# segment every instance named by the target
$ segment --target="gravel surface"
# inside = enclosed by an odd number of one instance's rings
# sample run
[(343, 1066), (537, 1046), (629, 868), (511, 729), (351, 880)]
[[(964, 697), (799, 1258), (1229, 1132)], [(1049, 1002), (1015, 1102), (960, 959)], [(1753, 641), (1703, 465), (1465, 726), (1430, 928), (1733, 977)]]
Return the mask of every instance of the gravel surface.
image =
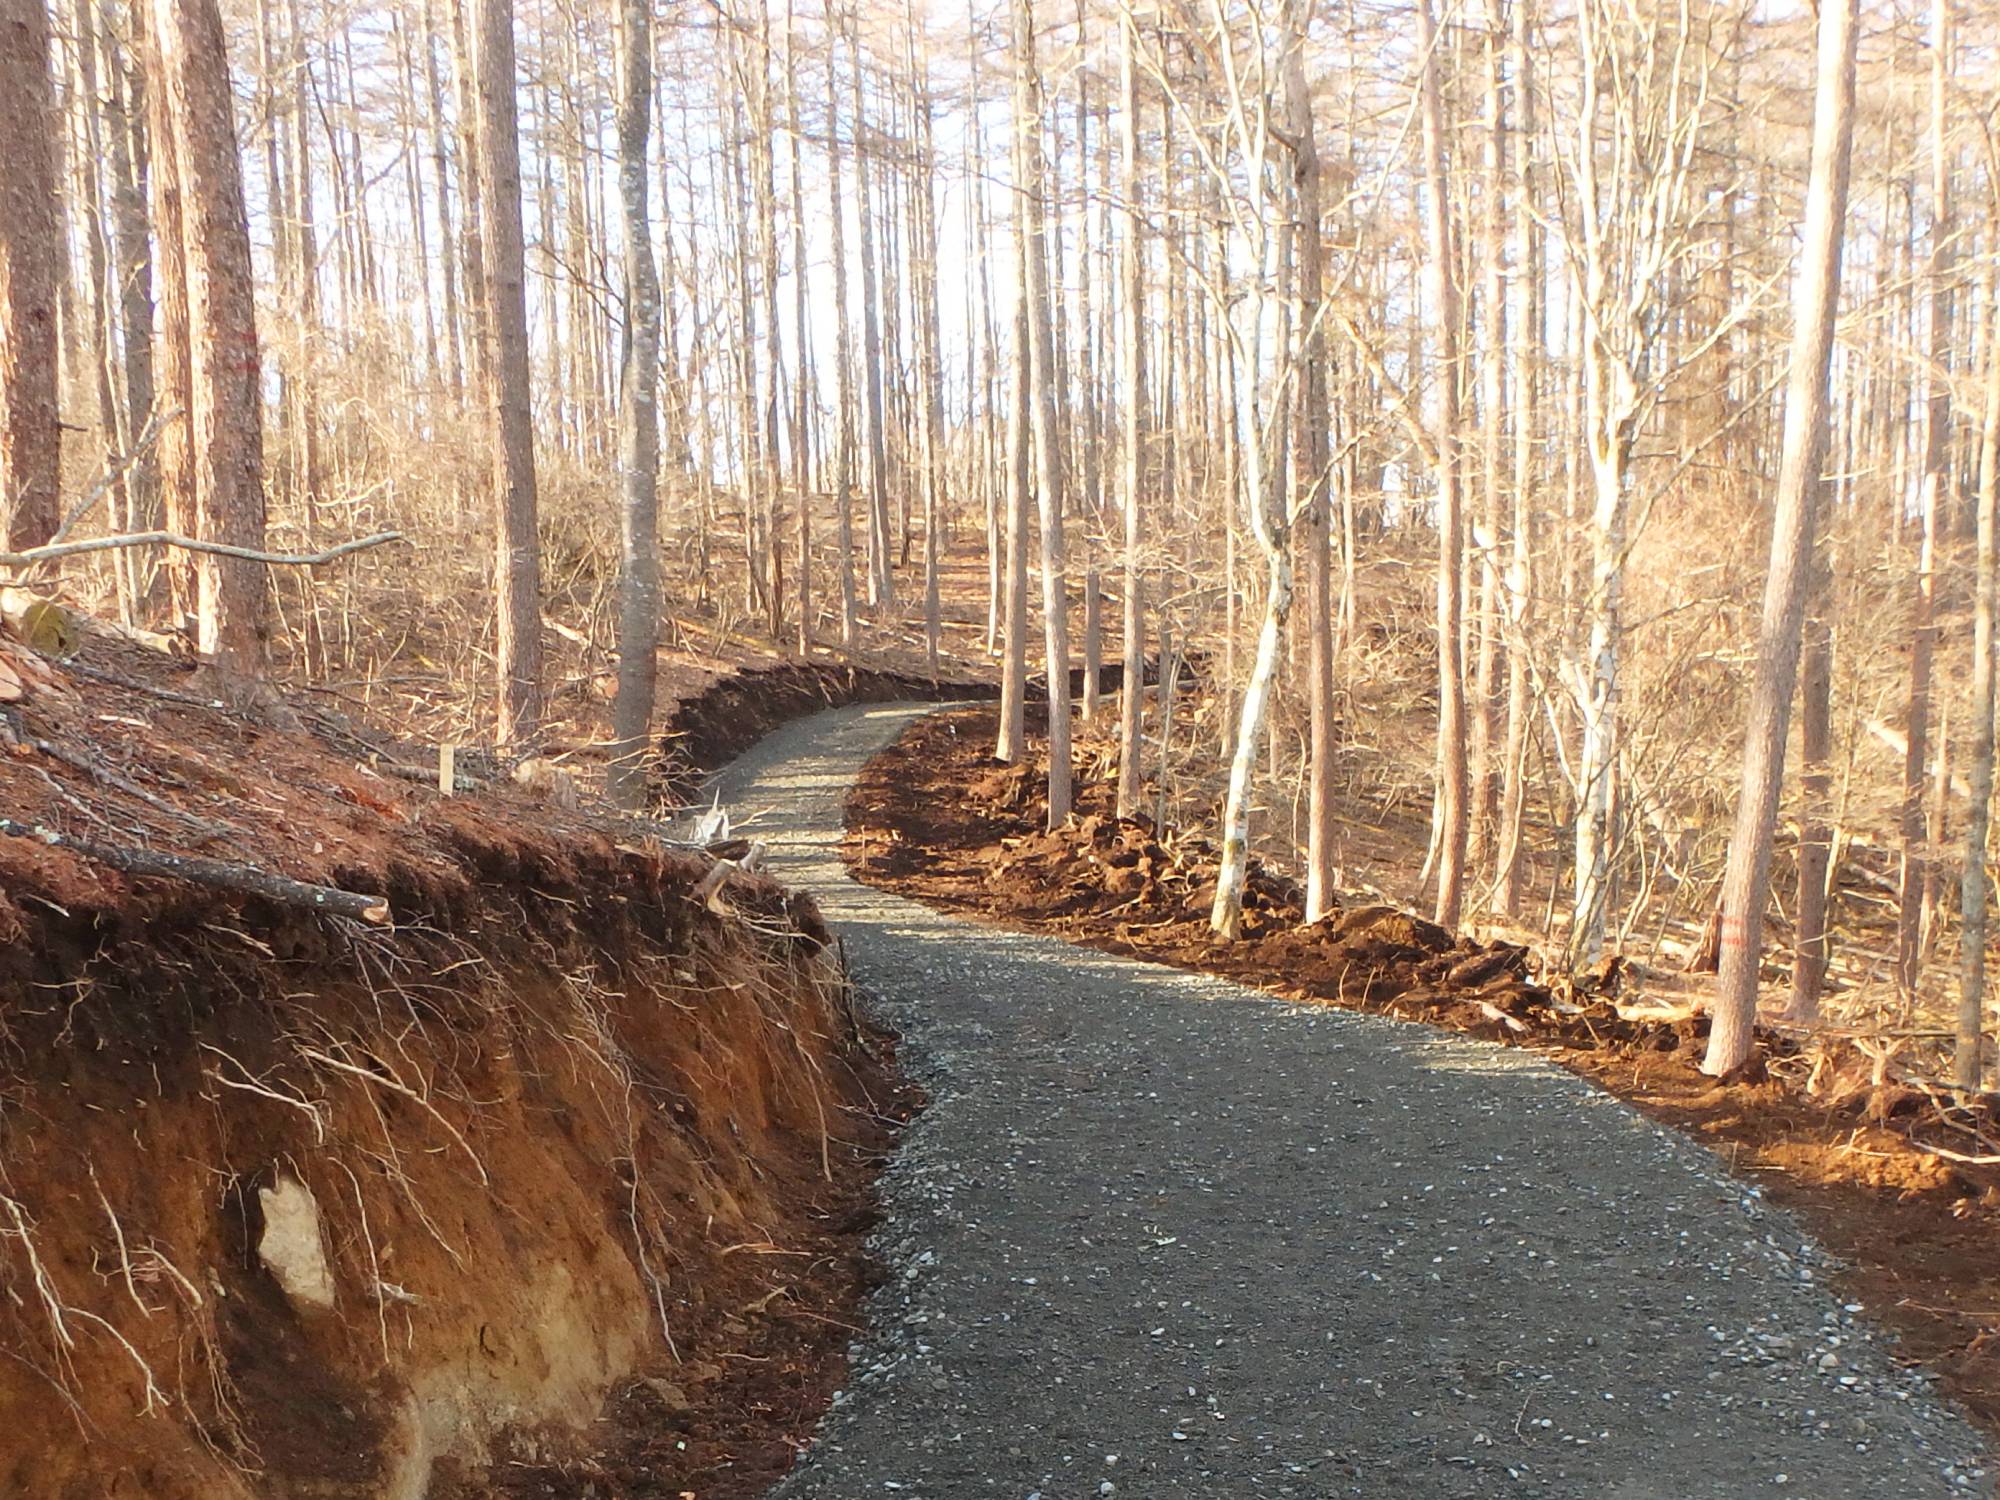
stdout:
[(1896, 1367), (1863, 1310), (1834, 1297), (1829, 1258), (1707, 1152), (1535, 1056), (1390, 1021), (1283, 1004), (1236, 986), (952, 918), (852, 883), (839, 857), (844, 790), (865, 759), (931, 705), (833, 710), (776, 732), (719, 779), (739, 830), (768, 840), (778, 873), (813, 890), (844, 936), (857, 978), (880, 1019), (904, 1033), (904, 1061), (933, 1096), (884, 1179), (887, 1219), (875, 1245), (890, 1274), (819, 1441), (774, 1497), (1152, 1497), (1541, 1495), (1613, 1500), (1790, 1495), (1819, 1499), (1990, 1494), (1983, 1440), (1915, 1374)]

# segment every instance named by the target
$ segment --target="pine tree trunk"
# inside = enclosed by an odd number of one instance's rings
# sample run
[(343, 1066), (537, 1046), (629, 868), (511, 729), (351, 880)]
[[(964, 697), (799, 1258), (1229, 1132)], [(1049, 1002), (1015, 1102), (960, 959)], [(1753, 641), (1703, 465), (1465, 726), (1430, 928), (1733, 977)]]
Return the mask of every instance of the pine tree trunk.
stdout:
[(621, 0), (616, 110), (627, 333), (622, 375), (619, 444), (621, 543), (618, 628), (619, 655), (612, 748), (605, 787), (615, 806), (638, 811), (645, 803), (647, 753), (654, 707), (661, 598), (658, 497), (659, 436), (657, 398), (660, 332), (660, 290), (651, 237), (647, 164), (652, 88), (651, 0)]
[[(1960, 972), (1954, 1078), (1959, 1088), (1976, 1089), (1984, 1083), (1984, 1023), (1985, 961), (1990, 893), (1986, 865), (1994, 776), (1996, 685), (1996, 611), (2000, 609), (2000, 478), (2000, 338), (1989, 338), (1976, 507), (1976, 574), (1972, 652), (1972, 733), (1969, 754), (1970, 791), (1964, 837), (1960, 898)], [(2000, 319), (2000, 277), (1995, 277), (1989, 298), (1989, 318)]]
[[(1028, 596), (1027, 550), (1032, 496), (1031, 364), (1028, 302), (1024, 289), (1017, 299), (1013, 333), (1014, 360), (1010, 390), (1006, 484), (1006, 588), (1001, 675), (1001, 709), (995, 757), (1004, 763), (1017, 764), (1025, 751), (1025, 708)], [(1016, 255), (1023, 254), (1022, 215), (1014, 214)]]
[(1507, 355), (1507, 308), (1502, 199), (1505, 136), (1500, 60), (1503, 25), (1499, 0), (1487, 0), (1485, 36), (1481, 39), (1485, 72), (1478, 257), (1482, 307), (1478, 325), (1481, 463), (1481, 536), (1476, 547), (1479, 592), (1475, 627), (1476, 651), (1473, 679), (1468, 865), (1481, 868), (1496, 845), (1493, 836), (1501, 772), (1501, 697), (1503, 589), (1497, 550), (1502, 529), (1505, 366)]
[(1120, 732), (1116, 812), (1120, 817), (1131, 818), (1140, 811), (1144, 653), (1141, 551), (1143, 543), (1148, 424), (1145, 287), (1140, 175), (1137, 25), (1129, 11), (1120, 12), (1120, 133), (1124, 204), (1122, 212), (1120, 339), (1125, 375), (1120, 483), (1124, 525), (1122, 622), (1123, 670), (1120, 693)]
[(1738, 1068), (1753, 1051), (1763, 912), (1768, 896), (1771, 854), (1816, 526), (1816, 509), (1828, 440), (1828, 376), (1837, 308), (1851, 151), (1856, 51), (1856, 0), (1827, 0), (1821, 7), (1812, 160), (1800, 261), (1794, 288), (1794, 348), (1786, 397), (1783, 447), (1739, 805), (1724, 884), (1720, 963), (1713, 1022), (1702, 1071), (1717, 1077)]
[(884, 426), (883, 377), (883, 342), (879, 312), (875, 233), (867, 147), (863, 79), (864, 60), (856, 16), (847, 18), (853, 70), (851, 91), (858, 214), (858, 249), (861, 277), (862, 333), (860, 354), (868, 496), (870, 563), (868, 603), (885, 617), (893, 607), (893, 586), (886, 436)]
[(1331, 545), (1331, 474), (1328, 453), (1328, 391), (1324, 328), (1324, 261), (1319, 157), (1301, 45), (1293, 45), (1282, 62), (1292, 157), (1297, 233), (1295, 256), (1299, 320), (1297, 390), (1294, 404), (1294, 514), (1301, 518), (1298, 542), (1306, 556), (1310, 731), (1306, 922), (1317, 922), (1335, 908), (1335, 762), (1338, 751), (1335, 718), (1333, 587)]
[(60, 131), (52, 100), (48, 11), (43, 0), (7, 0), (0, 7), (0, 122), (0, 306), (0, 534), (10, 551), (40, 545), (52, 537), (60, 520), (59, 334), (58, 285), (65, 275), (53, 144)]
[(841, 612), (841, 645), (851, 651), (856, 643), (857, 594), (855, 577), (852, 500), (855, 447), (851, 327), (845, 241), (845, 210), (841, 182), (842, 145), (840, 140), (833, 0), (826, 0), (826, 24), (828, 32), (827, 83), (829, 212), (836, 329), (835, 389), (836, 427), (835, 470), (835, 500)]
[(474, 0), (473, 21), (486, 313), (497, 542), (495, 585), (497, 609), (496, 667), (498, 683), (497, 742), (505, 746), (530, 743), (539, 735), (543, 706), (537, 483), (533, 443), (516, 96), (517, 81), (512, 11), (510, 0)]
[(1951, 160), (1946, 120), (1951, 67), (1950, 0), (1933, 0), (1931, 190), (1932, 220), (1928, 267), (1929, 335), (1919, 555), (1912, 607), (1910, 663), (1904, 727), (1906, 742), (1900, 823), (1902, 849), (1898, 879), (1896, 981), (1906, 1002), (1914, 996), (1921, 967), (1929, 863), (1923, 802), (1930, 745), (1929, 723), (1932, 669), (1936, 643), (1936, 565), (1946, 507), (1945, 490), (1952, 480), (1950, 367), (1953, 345), (1951, 294), (1952, 246)]
[(1057, 416), (1057, 378), (1052, 299), (1046, 258), (1045, 183), (1042, 136), (1043, 91), (1035, 55), (1032, 0), (1014, 0), (1015, 77), (1014, 118), (1017, 202), (1021, 218), (1023, 292), (1028, 318), (1030, 420), (1034, 438), (1036, 499), (1040, 529), (1040, 565), (1049, 720), (1048, 826), (1053, 830), (1068, 820), (1071, 808), (1071, 720), (1069, 647), (1063, 529), (1064, 493)]
[[(146, 208), (147, 144), (143, 76), (114, 38), (113, 0), (105, 0), (100, 34), (106, 42), (105, 66), (108, 136), (107, 157), (112, 183), (114, 265), (120, 296), (121, 368), (126, 434), (137, 437), (154, 414), (154, 315), (151, 234)], [(156, 529), (160, 524), (159, 464), (156, 450), (137, 455), (123, 483), (118, 525), (129, 532)], [(159, 617), (158, 569), (145, 554), (134, 551), (126, 562), (130, 623), (155, 623)]]
[(1425, 61), (1420, 81), (1426, 214), (1425, 298), (1437, 343), (1434, 433), (1437, 473), (1437, 641), (1439, 684), (1437, 799), (1438, 861), (1437, 922), (1455, 927), (1461, 914), (1469, 825), (1465, 687), (1461, 653), (1463, 524), (1458, 457), (1459, 404), (1457, 390), (1459, 303), (1453, 272), (1454, 238), (1446, 192), (1442, 106), (1434, 20), (1430, 0), (1418, 0), (1418, 52)]
[(1533, 0), (1514, 0), (1510, 52), (1514, 74), (1516, 169), (1515, 229), (1513, 416), (1514, 423), (1512, 535), (1507, 587), (1509, 610), (1508, 697), (1494, 904), (1506, 918), (1520, 915), (1525, 874), (1521, 846), (1527, 789), (1526, 750), (1534, 713), (1528, 656), (1534, 582), (1533, 563), (1535, 552), (1533, 499), (1537, 482), (1539, 358), (1546, 332), (1543, 304), (1543, 267), (1535, 175), (1530, 159), (1537, 141), (1530, 27)]
[(1827, 968), (1828, 871), (1831, 851), (1830, 802), (1832, 631), (1828, 615), (1831, 570), (1822, 543), (1812, 560), (1813, 578), (1805, 622), (1799, 687), (1801, 703), (1801, 810), (1795, 898), (1797, 914), (1793, 969), (1792, 1018), (1807, 1025), (1817, 1021)]
[[(182, 194), (180, 228), (187, 289), (189, 399), (197, 536), (254, 550), (263, 547), (265, 532), (261, 398), (252, 260), (223, 26), (215, 0), (152, 0), (161, 73), (153, 86), (166, 95), (176, 173)], [(225, 673), (241, 679), (263, 672), (268, 584), (263, 564), (205, 554), (197, 560), (197, 643)]]

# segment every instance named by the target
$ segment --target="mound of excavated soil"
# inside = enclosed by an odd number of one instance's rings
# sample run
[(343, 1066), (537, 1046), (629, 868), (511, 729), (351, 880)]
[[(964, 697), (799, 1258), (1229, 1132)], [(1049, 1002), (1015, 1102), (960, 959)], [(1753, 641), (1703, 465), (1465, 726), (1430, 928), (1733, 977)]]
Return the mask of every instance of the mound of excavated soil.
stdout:
[(1117, 819), (1113, 781), (1079, 776), (1072, 824), (1046, 832), (1046, 754), (1039, 740), (1020, 766), (992, 760), (996, 712), (983, 706), (926, 717), (870, 763), (849, 799), (847, 856), (860, 879), (935, 906), (971, 912), (1121, 953), (1211, 973), (1300, 1000), (1341, 1005), (1547, 1049), (1557, 1061), (1706, 1142), (1806, 1219), (1827, 1246), (1852, 1262), (1851, 1287), (1991, 1430), (2000, 1431), (2000, 1199), (2000, 1123), (1989, 1103), (1957, 1104), (1893, 1082), (1878, 1083), (1850, 1044), (1767, 1036), (1758, 1076), (1718, 1084), (1697, 1071), (1707, 1018), (1650, 1019), (1620, 1012), (1616, 963), (1585, 985), (1539, 981), (1524, 949), (1457, 935), (1387, 905), (1353, 905), (1308, 928), (1299, 885), (1279, 872), (1254, 864), (1245, 886), (1244, 941), (1224, 943), (1207, 930), (1219, 854), (1200, 834), (1159, 834), (1148, 821)]
[[(752, 1495), (788, 1466), (834, 1387), (863, 1283), (870, 1173), (906, 1103), (853, 1017), (832, 939), (811, 904), (771, 883), (505, 788), (447, 797), (409, 776), (411, 753), (311, 712), (223, 707), (198, 676), (144, 650), (91, 641), (73, 662), (45, 664), (0, 717), (0, 870), (0, 1442), (0, 1494), (42, 1497), (396, 1497)], [(272, 876), (386, 900), (387, 925), (314, 910)], [(160, 855), (212, 860), (206, 884), (142, 873)]]

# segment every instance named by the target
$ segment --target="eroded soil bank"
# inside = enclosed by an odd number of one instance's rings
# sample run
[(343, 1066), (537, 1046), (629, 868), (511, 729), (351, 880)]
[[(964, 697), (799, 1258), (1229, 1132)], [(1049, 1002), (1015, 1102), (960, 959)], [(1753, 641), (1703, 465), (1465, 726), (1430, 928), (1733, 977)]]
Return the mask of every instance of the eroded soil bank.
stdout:
[(1873, 1084), (1864, 1062), (1836, 1046), (1808, 1053), (1786, 1038), (1766, 1037), (1769, 1061), (1756, 1078), (1718, 1083), (1697, 1071), (1706, 1018), (1650, 1019), (1621, 1005), (1616, 968), (1581, 986), (1544, 983), (1523, 950), (1455, 935), (1385, 905), (1355, 902), (1313, 928), (1302, 927), (1302, 891), (1279, 872), (1254, 868), (1247, 887), (1244, 942), (1221, 944), (1206, 930), (1217, 852), (1199, 835), (1158, 836), (1148, 822), (1117, 819), (1107, 748), (1080, 739), (1075, 822), (1056, 834), (1045, 833), (1045, 750), (1037, 739), (1029, 762), (1012, 768), (991, 760), (995, 712), (985, 705), (924, 718), (870, 764), (849, 798), (847, 856), (859, 879), (935, 906), (1231, 979), (1293, 998), (1417, 1020), (1539, 1050), (1657, 1118), (1684, 1129), (1806, 1221), (1824, 1245), (1847, 1262), (1846, 1291), (1900, 1335), (1905, 1357), (1928, 1365), (1989, 1431), (2000, 1431), (2000, 1181), (1993, 1167), (1937, 1154), (1982, 1155), (1981, 1140), (2000, 1138), (1989, 1110), (1959, 1110), (1917, 1088)]
[(383, 899), (389, 924), (329, 916), (275, 896), (120, 873), (100, 858), (29, 835), (0, 836), (0, 1351), (0, 1494), (67, 1499), (241, 1497), (747, 1496), (789, 1467), (836, 1385), (865, 1281), (872, 1174), (908, 1105), (881, 1042), (857, 1023), (829, 933), (811, 903), (755, 876), (716, 877), (716, 861), (501, 786), (446, 798), (411, 775), (406, 750), (306, 710), (227, 707), (200, 678), (151, 653), (91, 641), (74, 662), (42, 664), (25, 698), (0, 710), (0, 801), (16, 825), (99, 846), (191, 856)]

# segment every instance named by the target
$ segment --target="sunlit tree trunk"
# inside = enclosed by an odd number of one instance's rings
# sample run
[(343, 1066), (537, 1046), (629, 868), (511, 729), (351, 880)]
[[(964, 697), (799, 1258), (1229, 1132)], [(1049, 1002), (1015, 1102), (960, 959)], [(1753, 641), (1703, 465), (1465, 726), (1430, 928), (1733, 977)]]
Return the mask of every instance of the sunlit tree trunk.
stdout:
[(893, 607), (892, 547), (888, 488), (888, 459), (884, 421), (883, 374), (884, 348), (878, 304), (878, 274), (875, 237), (874, 196), (871, 192), (864, 86), (864, 54), (860, 44), (858, 19), (850, 14), (851, 91), (861, 287), (862, 324), (860, 357), (867, 481), (870, 564), (868, 602), (884, 615)]
[(1511, 544), (1506, 591), (1509, 618), (1508, 701), (1493, 905), (1508, 918), (1519, 916), (1525, 885), (1522, 834), (1527, 795), (1526, 751), (1535, 709), (1531, 694), (1529, 643), (1534, 583), (1534, 512), (1539, 434), (1539, 357), (1547, 334), (1543, 305), (1544, 264), (1532, 154), (1536, 148), (1535, 89), (1530, 32), (1533, 0), (1513, 0), (1509, 54), (1513, 71), (1515, 110), (1514, 236), (1512, 413), (1514, 426)]
[(1828, 374), (1837, 312), (1851, 150), (1856, 50), (1856, 0), (1827, 0), (1821, 7), (1811, 169), (1800, 260), (1794, 284), (1794, 346), (1785, 406), (1784, 439), (1773, 521), (1772, 542), (1737, 817), (1724, 884), (1720, 964), (1709, 1044), (1701, 1068), (1710, 1075), (1724, 1075), (1742, 1064), (1753, 1051), (1763, 912), (1768, 898), (1769, 870), (1816, 526), (1816, 510), (1828, 440)]
[(619, 189), (622, 213), (626, 332), (621, 388), (619, 459), (621, 541), (618, 628), (619, 663), (607, 792), (616, 805), (636, 811), (645, 801), (647, 748), (654, 708), (661, 595), (658, 498), (659, 436), (657, 398), (660, 328), (660, 290), (651, 237), (647, 166), (652, 86), (651, 0), (620, 0), (617, 111)]
[[(2000, 448), (2000, 338), (1989, 338), (1976, 507), (1977, 550), (1971, 684), (1972, 733), (1969, 754), (1970, 782), (1960, 892), (1960, 969), (1954, 1080), (1963, 1089), (1979, 1088), (1984, 1080), (1984, 1028), (1985, 958), (1990, 893), (1986, 865), (1994, 775), (1996, 687), (1996, 610), (2000, 610)], [(1988, 320), (2000, 319), (2000, 276), (1991, 277)]]
[(1900, 816), (1901, 850), (1897, 898), (1896, 978), (1906, 1002), (1914, 995), (1921, 966), (1929, 867), (1924, 811), (1925, 780), (1930, 748), (1931, 678), (1937, 639), (1936, 608), (1937, 554), (1946, 517), (1945, 491), (1952, 482), (1950, 365), (1953, 347), (1951, 162), (1947, 120), (1952, 48), (1950, 0), (1933, 0), (1933, 35), (1931, 53), (1931, 231), (1927, 271), (1929, 333), (1920, 507), (1921, 536), (1912, 605), (1908, 689), (1904, 714), (1905, 752)]
[(1120, 250), (1121, 264), (1120, 350), (1124, 361), (1123, 418), (1120, 485), (1124, 527), (1122, 621), (1123, 639), (1117, 803), (1119, 817), (1133, 817), (1140, 811), (1144, 656), (1141, 549), (1143, 545), (1148, 422), (1144, 245), (1141, 233), (1137, 24), (1128, 10), (1120, 14), (1120, 135), (1124, 199)]
[[(163, 92), (181, 194), (180, 246), (187, 296), (189, 410), (196, 528), (202, 538), (252, 549), (262, 548), (265, 534), (261, 396), (252, 262), (223, 26), (214, 0), (153, 0), (153, 21), (161, 71), (152, 86)], [(267, 585), (263, 564), (205, 554), (197, 562), (197, 646), (232, 677), (255, 677), (264, 667)]]
[(834, 282), (836, 344), (835, 367), (835, 495), (842, 648), (851, 650), (856, 643), (857, 594), (855, 577), (852, 514), (853, 466), (855, 442), (853, 413), (852, 342), (845, 240), (845, 206), (842, 194), (842, 144), (840, 138), (833, 0), (827, 0), (827, 161), (832, 275)]
[(1800, 682), (1801, 746), (1801, 808), (1795, 896), (1796, 920), (1791, 1011), (1793, 1018), (1806, 1023), (1817, 1021), (1827, 968), (1827, 878), (1831, 851), (1829, 762), (1832, 752), (1831, 693), (1833, 635), (1829, 616), (1831, 579), (1824, 541), (1815, 548), (1804, 629)]
[(543, 696), (537, 485), (533, 442), (516, 101), (517, 74), (510, 0), (474, 0), (473, 24), (481, 193), (490, 410), (497, 541), (495, 584), (497, 610), (496, 667), (498, 684), (497, 741), (504, 746), (531, 742), (540, 732)]
[(1070, 816), (1072, 787), (1068, 622), (1063, 532), (1064, 490), (1056, 404), (1057, 370), (1047, 263), (1042, 130), (1042, 87), (1034, 50), (1033, 0), (1014, 0), (1015, 87), (1013, 116), (1017, 203), (1021, 221), (1021, 272), (1028, 323), (1030, 420), (1034, 438), (1035, 484), (1040, 532), (1040, 566), (1049, 716), (1048, 825), (1059, 828)]
[(1461, 914), (1469, 825), (1465, 687), (1461, 652), (1463, 520), (1458, 459), (1459, 405), (1457, 390), (1459, 302), (1453, 270), (1455, 253), (1444, 161), (1444, 128), (1435, 27), (1430, 0), (1418, 0), (1418, 44), (1422, 72), (1419, 80), (1425, 192), (1425, 301), (1436, 347), (1433, 447), (1436, 451), (1438, 564), (1437, 569), (1437, 644), (1439, 687), (1437, 787), (1438, 886), (1434, 910), (1439, 923), (1455, 927)]
[[(1028, 299), (1017, 275), (1017, 294), (1013, 333), (1013, 367), (1009, 384), (1010, 413), (1007, 427), (1006, 506), (1006, 581), (1001, 672), (1001, 705), (995, 758), (1007, 764), (1019, 763), (1025, 750), (1025, 702), (1027, 655), (1028, 573), (1027, 561), (1032, 493), (1031, 364)], [(1016, 255), (1023, 253), (1023, 215), (1014, 214)]]
[(1293, 437), (1294, 493), (1291, 510), (1299, 519), (1298, 544), (1306, 553), (1310, 723), (1306, 922), (1316, 922), (1335, 907), (1335, 770), (1334, 631), (1330, 518), (1332, 477), (1328, 453), (1328, 388), (1322, 300), (1324, 289), (1320, 163), (1301, 45), (1289, 48), (1282, 66), (1297, 226), (1295, 258), (1299, 326)]

